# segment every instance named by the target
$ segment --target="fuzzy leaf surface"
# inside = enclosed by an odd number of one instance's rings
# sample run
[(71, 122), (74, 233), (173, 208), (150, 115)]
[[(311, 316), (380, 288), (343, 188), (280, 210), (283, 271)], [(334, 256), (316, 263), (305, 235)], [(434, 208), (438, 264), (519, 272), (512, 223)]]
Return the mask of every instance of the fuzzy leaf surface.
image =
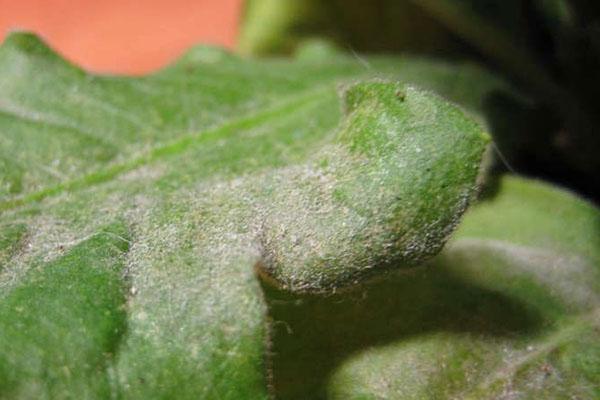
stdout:
[[(350, 300), (368, 279), (398, 269), (409, 271), (438, 252), (450, 235), (473, 196), (487, 136), (477, 122), (486, 97), (506, 86), (476, 66), (447, 64), (425, 59), (375, 57), (362, 60), (313, 48), (301, 51), (296, 59), (246, 60), (214, 48), (195, 48), (170, 67), (148, 77), (132, 78), (91, 75), (65, 62), (32, 35), (15, 34), (0, 49), (0, 209), (2, 213), (0, 244), (0, 398), (218, 398), (316, 397), (335, 392), (326, 382), (308, 383), (299, 392), (295, 382), (311, 376), (292, 351), (305, 343), (299, 334), (290, 342), (277, 333), (282, 324), (276, 306), (280, 295), (317, 297), (343, 289)], [(333, 346), (324, 346), (332, 365), (322, 377), (332, 376), (349, 353)], [(347, 335), (359, 348), (369, 343), (358, 330)], [(321, 327), (318, 314), (306, 315), (308, 326)], [(517, 335), (527, 335), (518, 318), (514, 323)], [(289, 354), (287, 366), (277, 362), (282, 354)], [(290, 383), (281, 378), (291, 370), (294, 378)], [(402, 302), (401, 291), (390, 295)], [(376, 390), (365, 382), (364, 391)]]

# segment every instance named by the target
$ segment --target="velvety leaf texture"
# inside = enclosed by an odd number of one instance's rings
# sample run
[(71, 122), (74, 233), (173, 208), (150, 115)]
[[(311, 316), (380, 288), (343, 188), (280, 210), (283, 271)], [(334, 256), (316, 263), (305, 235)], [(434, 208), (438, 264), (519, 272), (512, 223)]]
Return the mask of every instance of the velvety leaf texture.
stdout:
[(349, 398), (498, 398), (513, 392), (525, 398), (592, 398), (597, 395), (598, 357), (598, 210), (571, 195), (521, 178), (504, 178), (460, 220), (484, 179), (482, 159), (489, 142), (481, 112), (487, 97), (509, 88), (478, 66), (450, 64), (428, 59), (347, 56), (316, 42), (300, 50), (296, 59), (243, 59), (215, 48), (196, 47), (167, 69), (146, 77), (130, 78), (92, 75), (65, 62), (31, 34), (10, 35), (0, 51), (0, 399), (172, 399)]

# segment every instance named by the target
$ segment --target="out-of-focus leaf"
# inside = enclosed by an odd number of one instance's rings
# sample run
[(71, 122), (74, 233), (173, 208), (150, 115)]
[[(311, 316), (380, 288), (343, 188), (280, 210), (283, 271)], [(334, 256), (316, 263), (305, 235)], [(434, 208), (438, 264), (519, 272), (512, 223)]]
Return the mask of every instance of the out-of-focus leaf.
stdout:
[[(379, 0), (367, 2), (360, 1), (290, 0), (251, 0), (246, 2), (239, 44), (242, 53), (261, 54), (288, 52), (304, 39), (315, 37), (327, 37), (351, 49), (370, 52), (413, 51), (448, 54), (456, 53), (460, 49), (456, 39), (460, 37), (479, 51), (505, 67), (513, 74), (525, 79), (527, 83), (553, 96), (560, 95), (559, 90), (534, 55), (528, 49), (533, 27), (527, 25), (527, 2), (523, 0), (478, 0), (409, 0), (397, 1)], [(545, 1), (540, 6), (549, 15), (555, 15), (560, 12), (556, 2)]]
[(419, 7), (407, 1), (385, 0), (366, 1), (354, 0), (251, 0), (245, 2), (245, 10), (238, 45), (240, 51), (247, 54), (256, 54), (289, 53), (305, 40), (316, 37), (332, 40), (348, 50), (378, 52), (391, 52), (401, 50), (442, 53), (446, 54), (459, 51), (462, 47), (448, 31)]
[[(505, 109), (493, 110), (494, 114), (502, 113), (503, 121), (498, 129), (494, 125), (491, 133), (509, 162), (519, 172), (549, 179), (577, 190), (597, 200), (600, 183), (600, 162), (596, 154), (599, 147), (597, 98), (600, 92), (600, 49), (599, 10), (595, 2), (558, 0), (465, 0), (336, 1), (300, 0), (287, 1), (252, 0), (247, 2), (241, 32), (240, 47), (245, 53), (258, 54), (288, 52), (303, 40), (317, 36), (335, 41), (342, 48), (373, 52), (420, 52), (441, 54), (454, 59), (458, 57), (476, 58), (491, 65), (517, 84), (522, 93), (526, 93), (533, 103), (519, 105), (513, 113), (507, 113)], [(505, 129), (506, 125), (514, 125), (516, 129)]]

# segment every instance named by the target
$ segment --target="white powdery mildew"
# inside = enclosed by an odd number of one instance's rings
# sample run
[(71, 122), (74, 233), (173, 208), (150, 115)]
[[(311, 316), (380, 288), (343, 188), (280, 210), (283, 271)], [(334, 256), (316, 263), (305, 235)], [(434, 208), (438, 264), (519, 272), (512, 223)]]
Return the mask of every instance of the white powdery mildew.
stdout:
[[(241, 207), (237, 203), (241, 193), (238, 189), (243, 180), (235, 180), (227, 183), (205, 186), (194, 191), (187, 190), (176, 193), (172, 198), (159, 203), (138, 222), (136, 229), (137, 240), (130, 250), (128, 260), (128, 274), (133, 290), (130, 302), (130, 310), (132, 317), (132, 331), (142, 333), (147, 339), (161, 341), (167, 336), (180, 343), (203, 341), (203, 335), (215, 335), (214, 326), (222, 327), (220, 334), (228, 336), (241, 329), (230, 317), (235, 311), (232, 305), (251, 298), (242, 294), (254, 280), (252, 264), (259, 254), (252, 247), (252, 232), (247, 223), (251, 208)], [(222, 321), (218, 324), (206, 326), (205, 321)], [(254, 309), (239, 303), (239, 309)], [(197, 329), (182, 329), (182, 325)]]
[(33, 217), (27, 224), (28, 228), (28, 232), (22, 249), (16, 254), (0, 273), (0, 293), (7, 294), (11, 288), (18, 284), (24, 275), (28, 272), (30, 267), (51, 261), (56, 258), (61, 256), (73, 246), (85, 240), (95, 233), (93, 230), (78, 230), (61, 220), (49, 215)]
[(145, 165), (127, 172), (120, 176), (119, 177), (119, 181), (126, 182), (126, 183), (131, 182), (139, 183), (142, 180), (150, 182), (155, 181), (162, 177), (165, 171), (165, 167), (158, 165), (154, 164), (152, 165)]
[(419, 211), (430, 199), (419, 199), (407, 189), (398, 190), (400, 185), (410, 182), (412, 178), (405, 174), (401, 159), (394, 159), (392, 165), (378, 159), (370, 162), (361, 156), (349, 153), (343, 146), (332, 146), (325, 148), (304, 165), (278, 170), (268, 181), (267, 188), (271, 188), (260, 209), (261, 229), (259, 238), (262, 257), (261, 266), (265, 273), (276, 279), (279, 284), (292, 291), (324, 291), (357, 283), (369, 275), (378, 267), (382, 270), (395, 265), (415, 265), (437, 252), (454, 229), (474, 192), (469, 186), (450, 201), (445, 200), (447, 207), (436, 212), (445, 214), (425, 222), (419, 220)]

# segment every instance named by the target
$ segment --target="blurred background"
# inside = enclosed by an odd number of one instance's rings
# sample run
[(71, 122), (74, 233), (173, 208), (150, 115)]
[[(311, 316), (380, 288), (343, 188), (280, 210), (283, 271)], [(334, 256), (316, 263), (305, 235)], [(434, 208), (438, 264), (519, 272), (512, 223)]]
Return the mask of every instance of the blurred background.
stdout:
[(232, 48), (235, 42), (242, 0), (81, 0), (0, 0), (0, 40), (11, 30), (29, 30), (38, 33), (67, 59), (89, 70), (107, 73), (140, 74), (150, 72), (167, 64), (191, 46), (200, 43), (207, 43)]

